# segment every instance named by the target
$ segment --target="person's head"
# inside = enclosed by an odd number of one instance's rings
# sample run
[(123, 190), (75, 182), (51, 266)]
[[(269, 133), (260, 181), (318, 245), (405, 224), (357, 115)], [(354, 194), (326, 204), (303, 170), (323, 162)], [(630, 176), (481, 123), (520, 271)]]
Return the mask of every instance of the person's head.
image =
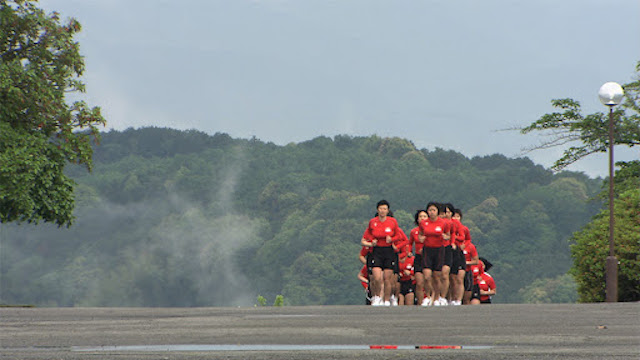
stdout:
[(440, 210), (439, 204), (435, 202), (429, 202), (426, 207), (426, 211), (427, 213), (429, 218), (433, 220), (438, 217)]
[(428, 218), (428, 215), (426, 210), (420, 209), (421, 210), (417, 210), (414, 217), (415, 223), (417, 225), (421, 224), (420, 223)]
[(390, 206), (388, 201), (384, 200), (380, 200), (377, 204), (376, 208), (377, 210), (377, 215), (383, 217), (387, 217), (390, 213)]
[(445, 203), (447, 204), (443, 204), (443, 205), (445, 212), (445, 217), (449, 219), (451, 219), (454, 213), (455, 208), (454, 207), (451, 203)]
[(483, 267), (481, 263), (479, 261), (477, 265), (472, 265), (470, 270), (471, 270), (472, 277), (474, 277), (474, 278), (481, 275), (483, 271)]
[(439, 212), (438, 213), (439, 217), (444, 218), (446, 214), (446, 210), (444, 204), (442, 203), (438, 203), (438, 208)]
[(453, 218), (456, 219), (460, 221), (462, 218), (462, 211), (459, 209), (454, 209), (454, 213)]

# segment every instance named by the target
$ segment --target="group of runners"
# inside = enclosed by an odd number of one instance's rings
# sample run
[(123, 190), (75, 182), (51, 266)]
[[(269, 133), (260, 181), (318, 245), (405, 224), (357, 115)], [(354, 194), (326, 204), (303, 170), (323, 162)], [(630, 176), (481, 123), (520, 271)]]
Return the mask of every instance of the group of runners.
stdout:
[(360, 261), (364, 264), (358, 275), (365, 290), (368, 304), (376, 306), (416, 305), (433, 306), (489, 304), (496, 293), (495, 281), (487, 272), (492, 264), (484, 258), (480, 258), (471, 238), (468, 228), (461, 223), (462, 212), (449, 203), (445, 204), (434, 202), (427, 203), (426, 208), (416, 211), (414, 218), (416, 227), (411, 230), (409, 238), (399, 226), (390, 209), (389, 203), (385, 200), (377, 202), (377, 213), (369, 222), (361, 241)]

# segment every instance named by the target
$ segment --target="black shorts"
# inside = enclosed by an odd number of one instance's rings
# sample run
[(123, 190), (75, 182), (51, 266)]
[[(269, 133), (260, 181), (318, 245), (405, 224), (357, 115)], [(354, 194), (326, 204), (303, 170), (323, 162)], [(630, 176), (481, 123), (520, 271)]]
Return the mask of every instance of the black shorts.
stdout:
[(406, 296), (407, 294), (416, 292), (415, 291), (415, 284), (413, 284), (411, 280), (406, 280), (408, 281), (401, 281), (400, 284), (401, 285), (400, 292), (401, 294)]
[(480, 300), (480, 292), (479, 285), (475, 284), (474, 286), (473, 284), (471, 299), (476, 299)]
[(486, 300), (481, 300), (481, 304), (490, 304), (492, 303), (490, 298)]
[(451, 245), (449, 245), (444, 247), (444, 251), (443, 266), (447, 266), (450, 268), (452, 267), (453, 255), (453, 250)]
[(422, 272), (424, 267), (423, 260), (422, 251), (420, 254), (416, 254), (414, 260), (414, 272), (416, 273), (420, 273)]
[(464, 290), (467, 291), (472, 291), (473, 289), (473, 282), (472, 273), (471, 271), (467, 271), (465, 274), (464, 281)]
[(463, 272), (466, 268), (466, 259), (465, 259), (463, 251), (459, 248), (455, 249), (453, 249), (453, 260), (451, 268), (451, 274), (458, 274), (458, 272), (462, 270)]
[(445, 253), (444, 247), (432, 248), (424, 246), (423, 251), (423, 263), (424, 269), (429, 269), (433, 271), (441, 271), (442, 269), (444, 257), (444, 251)]
[(373, 266), (372, 267), (373, 255), (372, 253), (368, 253), (366, 256), (366, 263), (369, 275), (370, 273), (371, 275), (371, 270)]
[(395, 252), (392, 247), (374, 247), (372, 255), (372, 268), (378, 267), (384, 269), (389, 269), (393, 270), (395, 267), (397, 256)]

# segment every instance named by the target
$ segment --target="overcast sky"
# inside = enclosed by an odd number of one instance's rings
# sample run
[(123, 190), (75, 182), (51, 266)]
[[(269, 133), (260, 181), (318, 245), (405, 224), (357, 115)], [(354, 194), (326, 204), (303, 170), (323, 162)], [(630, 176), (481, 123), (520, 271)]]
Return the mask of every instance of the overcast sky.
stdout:
[[(550, 99), (570, 97), (580, 102), (586, 113), (608, 110), (598, 101), (597, 92), (602, 84), (611, 80), (622, 84), (632, 81), (636, 63), (640, 58), (640, 0), (443, 0), (439, 1), (309, 0), (179, 0), (41, 0), (41, 7), (79, 20), (84, 28), (77, 38), (86, 61), (87, 102), (92, 106), (101, 106), (110, 130), (154, 126), (199, 130), (212, 134), (221, 131), (240, 138), (254, 137), (281, 145), (340, 134), (407, 138), (421, 149), (449, 148), (470, 156), (500, 153), (510, 157), (522, 156), (521, 149), (542, 142), (541, 137), (498, 130), (529, 124), (552, 110)], [(594, 176), (608, 175), (608, 157), (604, 154), (587, 158), (568, 169)], [(526, 154), (535, 162), (548, 168), (563, 152), (562, 148)], [(640, 158), (638, 149), (616, 147), (616, 161)]]

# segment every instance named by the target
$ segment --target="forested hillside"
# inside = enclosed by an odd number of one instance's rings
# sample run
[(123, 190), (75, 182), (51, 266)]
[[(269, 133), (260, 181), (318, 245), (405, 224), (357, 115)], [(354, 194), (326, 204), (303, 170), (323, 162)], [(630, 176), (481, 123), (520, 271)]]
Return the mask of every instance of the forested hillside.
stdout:
[[(413, 229), (413, 213), (431, 200), (449, 202), (463, 210), (465, 222), (480, 253), (495, 264), (491, 272), (499, 286), (495, 302), (523, 302), (524, 287), (548, 279), (561, 279), (571, 266), (569, 238), (599, 210), (601, 202), (590, 200), (600, 189), (601, 180), (570, 172), (554, 174), (526, 158), (511, 159), (502, 155), (468, 158), (454, 151), (417, 149), (410, 141), (397, 138), (335, 136), (280, 146), (255, 139), (234, 139), (227, 135), (156, 128), (107, 132), (95, 150), (92, 174), (80, 167), (66, 169), (76, 182), (76, 222), (71, 228), (60, 228), (47, 224), (0, 225), (0, 303), (34, 304), (41, 306), (216, 306), (253, 305), (258, 294), (272, 302), (276, 295), (283, 294), (287, 305), (363, 303), (363, 292), (356, 275), (361, 266), (357, 258), (360, 238), (380, 199), (388, 199), (402, 229)], [(572, 293), (563, 295), (568, 302), (578, 297)]]

